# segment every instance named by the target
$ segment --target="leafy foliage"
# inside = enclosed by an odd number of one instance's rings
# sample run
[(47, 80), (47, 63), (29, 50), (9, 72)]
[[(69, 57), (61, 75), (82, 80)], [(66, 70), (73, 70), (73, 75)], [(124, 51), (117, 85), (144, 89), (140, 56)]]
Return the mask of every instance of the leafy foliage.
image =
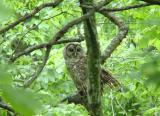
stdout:
[(21, 114), (25, 115), (23, 116), (33, 115), (34, 113), (34, 111), (38, 110), (39, 107), (40, 109), (40, 103), (38, 103), (38, 102), (35, 98), (37, 95), (30, 91), (21, 89), (14, 87), (10, 84), (12, 84), (12, 78), (10, 73), (6, 72), (7, 67), (3, 65), (1, 65), (1, 69), (0, 71), (1, 75), (0, 82), (0, 90), (2, 94), (1, 94), (3, 99), (11, 104), (12, 108), (13, 106), (15, 110)]
[[(66, 70), (62, 54), (64, 45), (57, 45), (53, 46), (49, 59), (43, 71), (38, 78), (32, 85), (30, 88), (24, 89), (21, 86), (30, 78), (31, 78), (41, 64), (45, 50), (37, 50), (18, 59), (10, 67), (9, 58), (13, 55), (14, 51), (11, 47), (12, 41), (16, 39), (22, 40), (30, 46), (37, 45), (51, 40), (54, 34), (66, 24), (70, 21), (82, 15), (79, 7), (79, 3), (75, 0), (66, 0), (53, 10), (51, 7), (43, 9), (32, 18), (25, 21), (7, 32), (0, 35), (0, 95), (2, 99), (21, 115), (29, 116), (36, 115), (48, 116), (52, 115), (57, 116), (87, 116), (88, 114), (84, 107), (80, 105), (61, 103), (60, 101), (71, 94), (75, 93), (76, 89)], [(105, 115), (109, 116), (113, 115), (120, 116), (126, 115), (129, 116), (144, 115), (148, 116), (153, 115), (157, 116), (160, 115), (160, 93), (159, 89), (160, 81), (160, 25), (160, 19), (159, 21), (160, 13), (160, 6), (150, 6), (139, 9), (128, 10), (118, 13), (120, 12), (115, 13), (116, 16), (121, 18), (128, 24), (130, 29), (126, 39), (123, 42), (107, 61), (103, 66), (111, 71), (124, 86), (121, 91), (115, 90), (111, 90), (106, 86), (103, 98), (103, 110)], [(19, 18), (31, 12), (36, 6), (46, 2), (50, 2), (50, 0), (3, 0), (4, 5), (0, 4), (0, 28), (9, 24)], [(96, 15), (97, 27), (101, 51), (103, 51), (118, 31), (116, 27), (107, 19), (98, 13)], [(108, 6), (111, 8), (132, 5), (137, 3), (139, 1), (131, 0), (116, 0)], [(79, 31), (82, 32), (82, 25), (79, 24), (68, 31), (62, 39), (70, 38), (79, 36)], [(0, 108), (0, 115), (5, 116), (7, 111)], [(85, 46), (84, 42), (81, 43)]]

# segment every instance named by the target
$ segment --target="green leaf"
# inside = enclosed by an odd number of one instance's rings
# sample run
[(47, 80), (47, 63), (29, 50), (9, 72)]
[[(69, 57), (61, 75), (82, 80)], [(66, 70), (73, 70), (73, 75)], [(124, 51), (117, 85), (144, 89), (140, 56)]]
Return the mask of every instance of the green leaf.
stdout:
[(5, 100), (10, 103), (13, 108), (19, 113), (25, 116), (31, 116), (36, 113), (34, 112), (39, 109), (40, 109), (40, 103), (38, 103), (36, 99), (35, 100), (36, 95), (29, 91), (23, 89), (15, 88), (14, 88), (10, 86), (5, 86), (7, 87), (3, 88), (3, 92), (2, 95)]
[(150, 115), (148, 114), (153, 115), (155, 114), (153, 113), (157, 113), (160, 112), (160, 107), (157, 107), (149, 109), (144, 112), (145, 115)]
[(6, 7), (3, 1), (4, 0), (0, 0), (0, 21), (4, 21), (10, 17), (13, 12), (14, 11)]
[(9, 70), (8, 65), (1, 65), (0, 68), (0, 75), (1, 73), (0, 80), (0, 91), (1, 89), (2, 98), (10, 104), (13, 108), (17, 112), (25, 116), (30, 116), (34, 114), (38, 109), (40, 109), (41, 106), (40, 103), (34, 98), (38, 96), (32, 92), (28, 90), (17, 88), (13, 86), (12, 85), (12, 78), (10, 74), (8, 72)]

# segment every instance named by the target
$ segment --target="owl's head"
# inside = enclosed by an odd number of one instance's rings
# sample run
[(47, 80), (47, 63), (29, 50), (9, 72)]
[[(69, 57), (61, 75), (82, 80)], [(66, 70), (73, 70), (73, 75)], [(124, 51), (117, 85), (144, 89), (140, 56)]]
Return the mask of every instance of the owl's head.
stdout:
[(73, 58), (77, 59), (82, 57), (83, 55), (84, 57), (84, 52), (82, 46), (81, 47), (80, 43), (76, 42), (71, 42), (73, 43), (70, 43), (65, 46), (63, 54), (65, 59), (73, 59)]

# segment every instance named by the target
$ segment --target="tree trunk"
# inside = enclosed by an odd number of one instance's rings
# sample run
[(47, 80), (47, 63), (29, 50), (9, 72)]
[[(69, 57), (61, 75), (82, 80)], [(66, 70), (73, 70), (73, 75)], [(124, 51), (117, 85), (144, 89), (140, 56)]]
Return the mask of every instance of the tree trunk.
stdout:
[[(95, 19), (95, 15), (92, 16), (84, 21), (84, 27), (85, 37), (87, 49), (87, 59), (88, 67), (87, 74), (89, 81), (88, 86), (88, 96), (87, 94), (88, 100), (88, 105), (89, 109), (88, 109), (91, 116), (102, 116), (101, 100), (100, 83), (100, 50), (98, 42), (98, 38), (96, 26)], [(80, 3), (81, 5), (86, 3), (93, 4), (93, 0), (80, 0)], [(83, 14), (87, 14), (85, 13), (89, 12), (89, 9), (82, 8)]]

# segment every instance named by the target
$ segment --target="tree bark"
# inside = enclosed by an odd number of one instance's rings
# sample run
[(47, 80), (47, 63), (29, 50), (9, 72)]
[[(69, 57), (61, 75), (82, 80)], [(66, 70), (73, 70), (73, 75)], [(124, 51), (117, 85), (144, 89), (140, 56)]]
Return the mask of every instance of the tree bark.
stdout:
[[(99, 45), (97, 40), (98, 40), (96, 25), (95, 20), (95, 15), (92, 16), (84, 21), (84, 27), (85, 37), (87, 49), (87, 65), (88, 63), (87, 71), (87, 75), (89, 83), (88, 84), (88, 96), (87, 94), (88, 101), (88, 105), (89, 109), (88, 110), (91, 116), (102, 116), (101, 100), (100, 83), (100, 50)], [(80, 3), (81, 5), (86, 3), (93, 4), (93, 0), (80, 0)], [(91, 10), (83, 8), (82, 7), (83, 14), (85, 14)]]

